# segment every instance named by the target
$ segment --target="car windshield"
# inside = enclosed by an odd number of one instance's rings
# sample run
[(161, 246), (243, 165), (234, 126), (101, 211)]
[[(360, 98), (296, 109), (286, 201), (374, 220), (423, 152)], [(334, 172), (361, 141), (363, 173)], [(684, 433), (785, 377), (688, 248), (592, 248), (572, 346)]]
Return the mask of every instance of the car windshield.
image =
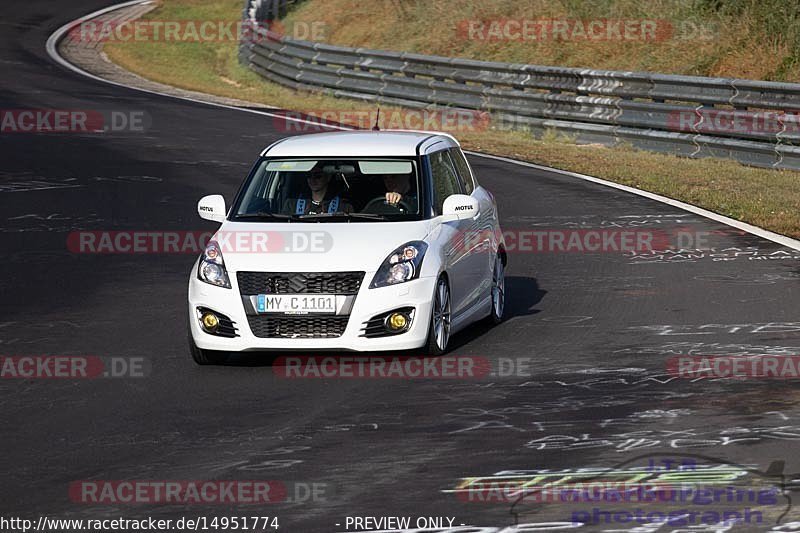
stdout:
[(234, 203), (231, 219), (245, 221), (310, 221), (351, 222), (412, 220), (420, 218), (419, 181), (416, 161), (412, 158), (302, 159), (261, 159)]

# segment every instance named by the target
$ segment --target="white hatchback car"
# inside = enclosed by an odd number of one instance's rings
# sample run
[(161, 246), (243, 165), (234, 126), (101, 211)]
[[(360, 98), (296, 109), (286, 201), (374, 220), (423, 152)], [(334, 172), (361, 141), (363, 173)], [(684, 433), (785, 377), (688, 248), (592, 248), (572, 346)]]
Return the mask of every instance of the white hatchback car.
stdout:
[(383, 351), (421, 348), (434, 356), (446, 352), (450, 336), (481, 318), (497, 323), (503, 319), (506, 255), (494, 196), (478, 184), (456, 140), (448, 134), (397, 130), (323, 133), (286, 138), (266, 148), (236, 196), (229, 212), (221, 195), (206, 196), (197, 203), (200, 217), (222, 223), (191, 271), (188, 294), (189, 340), (191, 354), (198, 364), (221, 363), (230, 352), (301, 350), (310, 353), (323, 350)]

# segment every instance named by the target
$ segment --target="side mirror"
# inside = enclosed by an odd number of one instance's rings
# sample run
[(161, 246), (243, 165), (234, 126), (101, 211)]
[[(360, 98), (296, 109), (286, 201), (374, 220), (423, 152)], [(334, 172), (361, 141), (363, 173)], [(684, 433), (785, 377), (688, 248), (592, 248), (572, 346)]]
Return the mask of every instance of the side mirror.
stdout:
[(442, 214), (445, 222), (455, 220), (469, 219), (477, 216), (479, 212), (478, 208), (477, 201), (468, 195), (459, 194), (455, 194), (446, 198), (443, 204)]
[(224, 222), (226, 214), (226, 209), (224, 197), (221, 195), (209, 195), (200, 199), (197, 206), (198, 213), (201, 218), (221, 223)]

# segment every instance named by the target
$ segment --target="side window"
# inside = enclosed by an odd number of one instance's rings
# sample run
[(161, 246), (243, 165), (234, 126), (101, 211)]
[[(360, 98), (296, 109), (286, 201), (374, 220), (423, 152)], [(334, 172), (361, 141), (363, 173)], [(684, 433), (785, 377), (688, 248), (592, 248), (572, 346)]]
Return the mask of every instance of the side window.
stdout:
[(446, 150), (438, 151), (429, 155), (431, 165), (434, 193), (434, 204), (436, 208), (436, 215), (441, 214), (444, 200), (451, 195), (462, 193), (459, 181), (452, 162)]
[(466, 194), (471, 194), (475, 187), (471, 171), (465, 157), (460, 149), (455, 147), (450, 149), (450, 153), (460, 176)]

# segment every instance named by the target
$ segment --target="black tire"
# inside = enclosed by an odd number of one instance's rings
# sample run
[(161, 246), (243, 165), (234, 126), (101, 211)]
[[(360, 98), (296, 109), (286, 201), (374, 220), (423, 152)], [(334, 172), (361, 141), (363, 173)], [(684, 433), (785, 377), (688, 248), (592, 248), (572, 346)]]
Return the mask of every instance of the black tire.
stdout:
[(189, 331), (188, 336), (189, 351), (195, 363), (199, 365), (218, 365), (226, 362), (228, 353), (223, 352), (199, 349), (196, 345)]
[(502, 258), (498, 253), (493, 269), (491, 293), (491, 310), (487, 320), (491, 325), (495, 325), (499, 324), (503, 321), (505, 312), (505, 283), (504, 266)]
[[(446, 353), (450, 335), (451, 301), (449, 287), (446, 278), (443, 276), (438, 279), (434, 294), (429, 325), (428, 336), (424, 350), (427, 355), (434, 356), (438, 356)], [(437, 332), (437, 320), (442, 320), (441, 324), (444, 328), (444, 339)], [(445, 298), (443, 309), (441, 298)]]

